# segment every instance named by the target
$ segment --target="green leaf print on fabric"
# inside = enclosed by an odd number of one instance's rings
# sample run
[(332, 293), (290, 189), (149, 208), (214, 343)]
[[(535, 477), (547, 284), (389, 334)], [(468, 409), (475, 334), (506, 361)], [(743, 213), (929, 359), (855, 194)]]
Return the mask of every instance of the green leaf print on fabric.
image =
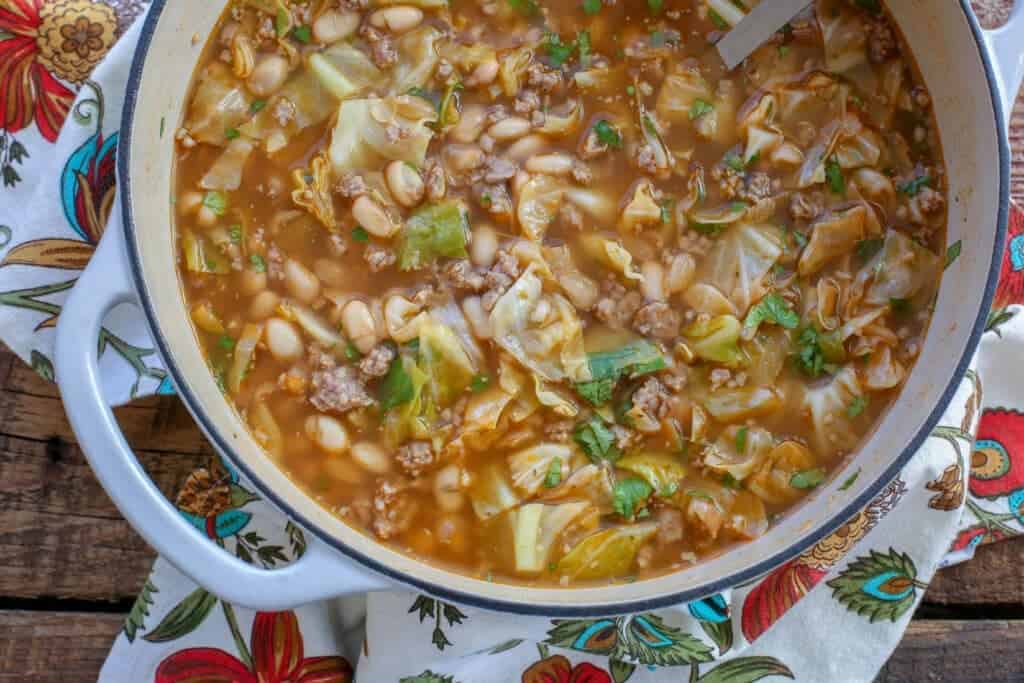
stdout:
[(55, 373), (53, 365), (49, 358), (44, 354), (37, 350), (33, 349), (30, 356), (31, 366), (42, 378), (48, 381), (53, 382), (55, 378)]
[(123, 626), (124, 633), (129, 642), (134, 642), (136, 636), (139, 630), (145, 628), (144, 620), (150, 614), (149, 610), (153, 603), (153, 599), (152, 594), (160, 592), (150, 580), (147, 580), (138, 595), (127, 617)]
[(455, 606), (436, 599), (421, 595), (417, 597), (413, 604), (409, 609), (408, 613), (418, 612), (420, 624), (429, 617), (435, 620), (435, 626), (432, 632), (432, 643), (441, 651), (452, 644), (442, 627), (442, 619), (450, 628), (460, 624), (468, 617)]
[(927, 584), (917, 581), (917, 569), (911, 557), (890, 548), (888, 553), (871, 551), (869, 556), (859, 557), (837, 576), (826, 584), (833, 589), (833, 597), (851, 611), (859, 615), (867, 617), (871, 623), (885, 619), (895, 622), (913, 606), (919, 589), (925, 589)]
[(142, 638), (147, 641), (154, 643), (162, 643), (180, 638), (190, 633), (200, 626), (217, 603), (218, 599), (203, 588), (198, 588), (187, 596), (172, 609), (167, 614), (155, 629)]
[(436, 674), (428, 670), (416, 676), (404, 677), (399, 679), (399, 683), (456, 683), (452, 676), (445, 676), (440, 674)]
[(609, 672), (613, 679), (614, 683), (625, 683), (632, 675), (636, 669), (636, 665), (616, 659), (609, 660)]
[[(732, 659), (717, 666), (698, 677), (691, 675), (691, 680), (700, 683), (754, 683), (770, 676), (778, 676), (793, 679), (794, 675), (792, 671), (778, 659), (766, 656), (753, 656)], [(696, 674), (697, 670), (695, 666), (691, 673)]]
[(616, 660), (635, 662), (643, 665), (672, 666), (712, 661), (712, 648), (699, 639), (674, 627), (666, 625), (661, 618), (652, 613), (611, 619), (579, 620), (553, 620), (554, 627), (548, 632), (548, 637), (544, 642), (552, 646), (572, 649), (593, 654), (604, 655)]

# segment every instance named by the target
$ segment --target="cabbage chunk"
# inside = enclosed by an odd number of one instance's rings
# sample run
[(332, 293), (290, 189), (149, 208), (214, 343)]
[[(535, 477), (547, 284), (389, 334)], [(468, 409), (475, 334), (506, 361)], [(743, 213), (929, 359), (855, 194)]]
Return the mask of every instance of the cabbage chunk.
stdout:
[(605, 529), (589, 536), (579, 543), (558, 562), (557, 569), (558, 573), (572, 580), (597, 580), (625, 575), (632, 569), (637, 553), (642, 546), (654, 536), (657, 531), (657, 525), (653, 523), (642, 523)]
[(849, 406), (863, 394), (856, 372), (851, 367), (844, 367), (826, 384), (806, 389), (802, 402), (802, 411), (809, 415), (812, 425), (812, 444), (817, 453), (833, 455), (841, 451), (848, 451), (854, 448), (860, 440), (859, 433), (852, 425), (852, 419), (847, 412)]
[(683, 336), (689, 341), (691, 350), (698, 358), (731, 368), (741, 367), (747, 363), (747, 357), (740, 347), (739, 342), (742, 331), (742, 323), (733, 315), (720, 315), (705, 321), (699, 319), (682, 331)]
[(468, 493), (474, 512), (480, 520), (486, 520), (519, 505), (521, 499), (515, 491), (504, 469), (497, 463), (490, 463), (482, 468), (474, 478)]
[(466, 258), (468, 254), (466, 248), (469, 226), (465, 207), (458, 201), (451, 200), (425, 206), (418, 209), (406, 221), (399, 250), (398, 259), (399, 268), (404, 271), (421, 269), (440, 257), (455, 258)]
[(384, 75), (363, 52), (346, 42), (341, 42), (310, 56), (308, 63), (310, 71), (315, 75), (319, 82), (331, 95), (340, 100), (360, 94), (380, 83)]
[(798, 265), (798, 273), (802, 276), (810, 276), (817, 272), (829, 262), (853, 250), (859, 242), (867, 238), (878, 225), (872, 209), (866, 204), (860, 203), (851, 207), (837, 211), (813, 223), (810, 240), (802, 252)]
[(237, 128), (249, 118), (251, 99), (242, 83), (235, 78), (226, 64), (214, 61), (202, 73), (191, 101), (189, 112), (184, 125), (191, 137), (200, 142), (221, 146), (228, 142), (227, 135), (228, 130)]
[(900, 232), (891, 229), (886, 235), (882, 249), (864, 267), (857, 277), (857, 281), (871, 281), (864, 298), (864, 303), (877, 306), (887, 305), (894, 299), (910, 299), (923, 291), (929, 291), (938, 279), (942, 266), (940, 257)]
[[(429, 125), (437, 116), (431, 104), (419, 97), (400, 95), (383, 98), (349, 99), (341, 103), (329, 150), (329, 155), (335, 175), (339, 176), (346, 172), (382, 167), (389, 161), (400, 160), (422, 167), (433, 132)], [(405, 135), (396, 136), (388, 131), (403, 130)]]
[(439, 60), (437, 43), (441, 36), (441, 32), (433, 26), (426, 24), (401, 36), (396, 43), (399, 59), (392, 72), (391, 92), (397, 95), (408, 93), (412, 89), (424, 87), (433, 73)]
[[(337, 108), (337, 100), (321, 83), (311, 70), (302, 69), (292, 75), (277, 94), (250, 120), (238, 129), (242, 134), (253, 139), (261, 140), (267, 153), (274, 154), (286, 146), (295, 135), (307, 128), (324, 122)], [(275, 116), (278, 106), (284, 106), (290, 111), (294, 111), (294, 116), (283, 124)]]
[(741, 221), (730, 226), (716, 242), (698, 271), (697, 281), (711, 284), (731, 301), (740, 317), (744, 316), (751, 305), (761, 299), (766, 292), (765, 281), (773, 266), (783, 254), (783, 245), (780, 233), (776, 227), (766, 224), (754, 224)]
[(704, 454), (704, 463), (706, 467), (720, 474), (728, 474), (740, 482), (760, 466), (774, 446), (774, 440), (770, 432), (762, 428), (732, 426), (724, 430), (715, 443), (706, 448)]
[(685, 478), (687, 473), (686, 466), (676, 457), (666, 453), (640, 453), (622, 458), (615, 463), (617, 468), (626, 470), (638, 475), (648, 482), (654, 491), (655, 495), (664, 496), (669, 496), (674, 493)]
[(428, 378), (426, 386), (435, 405), (441, 408), (447, 407), (467, 389), (475, 376), (477, 369), (458, 338), (451, 328), (438, 322), (432, 315), (420, 328), (419, 343), (419, 364)]
[(539, 266), (532, 262), (512, 286), (501, 296), (492, 310), (490, 320), (495, 342), (525, 366), (550, 381), (557, 382), (567, 379), (576, 383), (590, 380), (590, 371), (583, 343), (582, 325), (572, 304), (560, 294), (544, 292)]
[(253, 142), (243, 137), (239, 137), (230, 141), (227, 146), (199, 182), (202, 189), (213, 190), (232, 191), (237, 190), (240, 186), (245, 165), (254, 149)]
[(515, 487), (530, 497), (534, 496), (540, 490), (551, 467), (556, 458), (562, 463), (568, 464), (574, 452), (568, 445), (552, 443), (540, 443), (514, 453), (507, 458), (512, 477), (512, 482)]
[(516, 571), (522, 573), (539, 573), (548, 567), (548, 561), (556, 543), (566, 529), (585, 514), (591, 507), (588, 502), (577, 501), (553, 505), (538, 503), (527, 504), (511, 513), (513, 521)]

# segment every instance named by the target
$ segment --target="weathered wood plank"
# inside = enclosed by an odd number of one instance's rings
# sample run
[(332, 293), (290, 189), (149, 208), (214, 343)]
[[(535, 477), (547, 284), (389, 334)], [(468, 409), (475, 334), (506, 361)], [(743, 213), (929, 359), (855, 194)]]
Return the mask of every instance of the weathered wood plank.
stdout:
[(1010, 683), (1024, 680), (1024, 621), (996, 621), (992, 620), (960, 621), (919, 620), (912, 623), (900, 645), (877, 679), (875, 683), (918, 683), (925, 681), (932, 683)]
[(1024, 555), (1024, 537), (980, 547), (972, 561), (942, 570), (933, 579), (925, 598), (928, 603), (949, 607), (1005, 605), (1024, 605), (1024, 564), (1021, 560)]
[(37, 683), (94, 683), (125, 615), (62, 612), (0, 611), (0, 683), (21, 683), (28, 680)]
[[(92, 474), (79, 448), (67, 442), (51, 443), (0, 435), (0, 558), (0, 596), (17, 597), (50, 596), (90, 600), (118, 600), (131, 598), (139, 588), (152, 563), (154, 553), (122, 518)], [(137, 456), (164, 493), (173, 493), (188, 472), (206, 461), (206, 457), (195, 454), (174, 454), (140, 451)]]

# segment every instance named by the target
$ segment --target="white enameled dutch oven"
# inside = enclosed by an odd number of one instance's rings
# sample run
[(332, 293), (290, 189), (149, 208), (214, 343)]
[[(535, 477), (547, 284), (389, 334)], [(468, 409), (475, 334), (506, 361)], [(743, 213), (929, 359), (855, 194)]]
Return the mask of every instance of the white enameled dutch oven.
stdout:
[[(988, 33), (979, 27), (966, 0), (892, 0), (890, 6), (914, 53), (933, 99), (949, 178), (949, 244), (961, 244), (961, 254), (945, 272), (928, 338), (901, 396), (862, 450), (824, 487), (759, 540), (735, 548), (690, 569), (655, 579), (613, 586), (572, 589), (511, 586), (469, 578), (407, 557), (352, 529), (309, 497), (262, 451), (218, 389), (197, 344), (176, 275), (172, 203), (173, 132), (181, 122), (192, 73), (200, 57), (205, 36), (212, 30), (225, 2), (154, 0), (142, 32), (127, 88), (118, 166), (123, 230), (111, 227), (64, 308), (57, 330), (57, 377), (72, 425), (95, 472), (123, 514), (157, 551), (205, 588), (231, 602), (260, 609), (279, 609), (341, 594), (406, 586), (464, 604), (519, 613), (571, 616), (636, 612), (697, 599), (767, 573), (836, 529), (892, 479), (928, 436), (962, 377), (982, 333), (999, 270), (1007, 218), (1010, 171), (1007, 114), (1024, 72), (1024, 3), (1018, 2), (1006, 27)], [(181, 398), (215, 447), (268, 499), (310, 532), (309, 551), (288, 568), (268, 572), (245, 564), (202, 537), (161, 494), (134, 457), (102, 395), (95, 344), (81, 342), (96, 337), (103, 318), (114, 306), (127, 302), (140, 306)], [(856, 470), (861, 472), (852, 487), (838, 488)]]

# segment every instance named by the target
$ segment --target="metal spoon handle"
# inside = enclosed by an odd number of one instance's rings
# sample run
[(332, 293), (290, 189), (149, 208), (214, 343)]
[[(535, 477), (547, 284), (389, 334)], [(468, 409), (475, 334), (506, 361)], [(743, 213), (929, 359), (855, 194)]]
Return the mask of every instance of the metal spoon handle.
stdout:
[(716, 45), (719, 52), (728, 69), (731, 70), (740, 64), (744, 59), (761, 45), (770, 39), (772, 35), (810, 4), (810, 0), (763, 0), (746, 15), (743, 20), (729, 31)]

